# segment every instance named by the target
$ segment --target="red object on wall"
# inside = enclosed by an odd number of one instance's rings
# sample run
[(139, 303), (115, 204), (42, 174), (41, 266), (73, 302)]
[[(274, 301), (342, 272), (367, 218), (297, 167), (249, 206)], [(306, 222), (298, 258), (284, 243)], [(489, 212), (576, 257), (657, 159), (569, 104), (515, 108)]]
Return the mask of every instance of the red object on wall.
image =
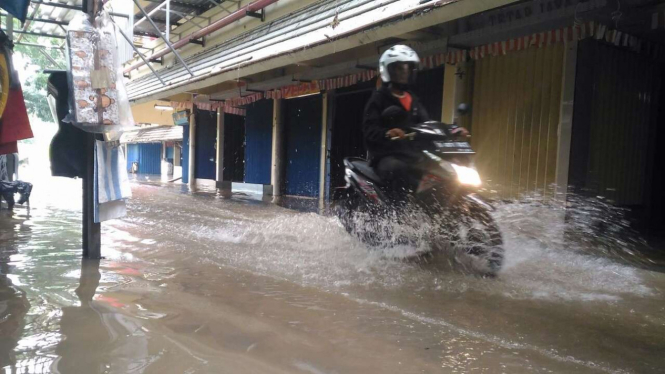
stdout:
[(0, 144), (0, 155), (16, 153), (18, 153), (18, 151), (17, 142), (10, 142), (8, 143)]
[(30, 124), (21, 86), (10, 90), (6, 108), (0, 121), (0, 147), (8, 143), (14, 143), (20, 140), (28, 139), (34, 137)]

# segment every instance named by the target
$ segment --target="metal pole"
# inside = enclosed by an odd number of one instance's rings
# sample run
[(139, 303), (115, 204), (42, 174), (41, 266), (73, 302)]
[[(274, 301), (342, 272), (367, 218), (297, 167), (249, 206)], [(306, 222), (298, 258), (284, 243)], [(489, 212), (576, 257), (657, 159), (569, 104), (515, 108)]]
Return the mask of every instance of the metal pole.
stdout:
[(62, 66), (54, 59), (42, 48), (38, 48), (39, 52), (43, 55), (58, 69), (62, 69)]
[[(41, 18), (33, 17), (26, 17), (26, 21), (32, 21), (36, 22), (53, 24), (66, 26), (67, 24), (68, 26), (68, 22), (59, 21), (55, 20)], [(9, 15), (5, 13), (0, 13), (0, 17), (6, 17)]]
[(147, 18), (148, 22), (150, 22), (152, 26), (157, 32), (160, 36), (162, 40), (166, 43), (168, 47), (176, 56), (179, 61), (192, 77), (194, 77), (194, 73), (190, 70), (188, 66), (177, 51), (174, 48), (170, 41), (166, 39), (157, 26), (147, 14), (144, 9), (140, 4), (138, 0), (134, 0), (134, 2), (137, 6), (143, 15), (144, 14)]
[(322, 102), (321, 133), (320, 166), (319, 187), (319, 211), (323, 215), (325, 207), (326, 185), (326, 180), (327, 172), (326, 168), (327, 164), (327, 147), (328, 139), (327, 139), (329, 123), (328, 122), (328, 106), (329, 98), (328, 93), (323, 93), (321, 98)]
[(170, 0), (166, 0), (166, 39), (170, 41), (170, 18), (171, 14), (170, 7)]
[(225, 180), (223, 175), (225, 162), (224, 155), (225, 129), (225, 114), (222, 107), (217, 110), (217, 147), (216, 164), (217, 168), (216, 179), (216, 187), (219, 191), (221, 196), (225, 198), (230, 198), (232, 195), (232, 180)]
[[(66, 36), (62, 35), (58, 35), (42, 33), (28, 31), (16, 30), (17, 31), (13, 31), (13, 33), (22, 34), (32, 35), (50, 38), (59, 39), (66, 39)], [(9, 31), (7, 34), (9, 35)]]
[(19, 43), (13, 43), (16, 45), (20, 45), (30, 47), (34, 47), (44, 49), (50, 49), (63, 50), (64, 48), (58, 46), (54, 46), (42, 45), (31, 43), (25, 43), (21, 42)]
[[(84, 258), (97, 259), (101, 259), (101, 223), (94, 223), (94, 212), (96, 204), (94, 196), (94, 171), (96, 159), (95, 145), (96, 139), (94, 133), (87, 133), (86, 136), (85, 150), (86, 154), (85, 161), (85, 170), (83, 180), (83, 228), (82, 237)], [(84, 6), (91, 21), (95, 24), (94, 17), (103, 6), (101, 0), (85, 0)]]
[[(196, 153), (195, 155), (196, 147), (196, 107), (197, 106), (193, 105), (190, 116), (189, 120), (190, 124), (189, 147), (189, 158), (188, 183), (191, 191), (196, 191), (196, 174), (195, 169)], [(193, 104), (194, 100), (194, 96), (192, 95), (191, 99)]]
[(285, 156), (284, 141), (284, 128), (282, 112), (283, 100), (281, 99), (275, 99), (273, 102), (273, 127), (272, 172), (271, 181), (273, 188), (273, 203), (279, 204), (282, 202), (282, 198), (284, 178), (284, 171), (285, 165), (284, 160)]
[[(153, 15), (166, 5), (167, 5), (167, 1), (165, 1), (153, 9), (148, 13), (148, 16), (152, 16)], [(135, 22), (134, 27), (135, 28), (142, 23), (148, 18), (146, 17), (145, 17)]]
[[(22, 31), (28, 31), (28, 29), (32, 21), (29, 19), (28, 19), (22, 28)], [(31, 18), (33, 18), (37, 13), (41, 4), (36, 4), (36, 5), (30, 17)], [(16, 42), (20, 42), (22, 39), (24, 34), (20, 34), (22, 35), (19, 35), (16, 41)]]
[[(47, 2), (36, 0), (32, 0), (32, 4), (36, 4), (43, 5), (60, 8), (75, 10), (76, 10), (80, 11), (84, 9), (80, 6), (61, 3), (53, 2)], [(112, 12), (108, 12), (112, 16), (125, 18), (129, 18), (129, 15)]]
[[(247, 16), (247, 12), (257, 11), (277, 2), (279, 0), (257, 0), (252, 3), (246, 5), (229, 15), (224, 17), (201, 29), (180, 39), (173, 44), (171, 49), (184, 47), (193, 40), (196, 40), (206, 36), (242, 18)], [(164, 48), (149, 56), (150, 59), (155, 59), (167, 55), (169, 52), (169, 48)], [(124, 69), (124, 73), (128, 73), (142, 66), (143, 62), (139, 61)]]
[(167, 85), (152, 66), (140, 52), (133, 43), (133, 41), (126, 35), (122, 29), (122, 28), (118, 27), (117, 29), (120, 33), (130, 45), (133, 49), (145, 63), (150, 69), (152, 72), (162, 84), (163, 85)]

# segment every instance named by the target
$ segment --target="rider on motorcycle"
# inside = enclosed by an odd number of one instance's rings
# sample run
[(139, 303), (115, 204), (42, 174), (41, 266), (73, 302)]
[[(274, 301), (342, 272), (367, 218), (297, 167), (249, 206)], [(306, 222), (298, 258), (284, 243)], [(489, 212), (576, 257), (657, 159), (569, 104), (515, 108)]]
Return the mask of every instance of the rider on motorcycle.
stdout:
[[(410, 89), (414, 85), (420, 60), (416, 52), (408, 46), (402, 45), (395, 45), (384, 52), (379, 61), (380, 75), (383, 86), (373, 93), (365, 108), (363, 123), (363, 130), (366, 146), (370, 154), (370, 164), (395, 195), (396, 202), (403, 202), (408, 195), (416, 190), (421, 177), (420, 170), (411, 166), (419, 160), (420, 152), (414, 151), (408, 141), (392, 141), (400, 139), (405, 139), (408, 128), (430, 120), (428, 113), (418, 98)], [(464, 128), (453, 128), (453, 132), (468, 133)]]

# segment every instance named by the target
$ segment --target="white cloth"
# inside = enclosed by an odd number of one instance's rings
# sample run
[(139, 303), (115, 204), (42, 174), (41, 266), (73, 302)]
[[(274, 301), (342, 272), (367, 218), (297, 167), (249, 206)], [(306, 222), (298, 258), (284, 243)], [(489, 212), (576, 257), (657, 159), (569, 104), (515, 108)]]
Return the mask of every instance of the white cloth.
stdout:
[(96, 141), (96, 180), (98, 184), (98, 201), (101, 203), (131, 198), (131, 189), (127, 173), (126, 162), (123, 149), (118, 146), (114, 147), (108, 143), (101, 141)]
[(8, 177), (7, 160), (7, 156), (5, 155), (0, 155), (0, 181), (5, 181), (9, 180)]
[(124, 200), (116, 200), (118, 201), (107, 202), (109, 203), (98, 204), (98, 208), (95, 211), (95, 223), (98, 223), (110, 220), (124, 217), (127, 215), (126, 204)]
[(94, 214), (94, 222), (98, 223), (110, 220), (124, 217), (127, 213), (125, 199), (131, 197), (131, 189), (127, 175), (126, 164), (124, 153), (121, 147), (114, 147), (109, 143), (101, 141), (96, 141), (95, 146), (94, 191), (94, 199), (95, 203)]

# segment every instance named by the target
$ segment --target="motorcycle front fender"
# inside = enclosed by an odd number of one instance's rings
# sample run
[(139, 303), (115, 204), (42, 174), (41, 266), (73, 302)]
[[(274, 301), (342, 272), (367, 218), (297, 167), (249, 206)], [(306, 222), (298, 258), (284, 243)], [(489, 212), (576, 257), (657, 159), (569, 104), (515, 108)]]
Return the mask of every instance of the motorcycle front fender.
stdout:
[(495, 211), (496, 209), (492, 204), (481, 196), (475, 193), (470, 193), (472, 194), (465, 195), (463, 198), (466, 202), (472, 206), (476, 206), (484, 209), (488, 211)]

